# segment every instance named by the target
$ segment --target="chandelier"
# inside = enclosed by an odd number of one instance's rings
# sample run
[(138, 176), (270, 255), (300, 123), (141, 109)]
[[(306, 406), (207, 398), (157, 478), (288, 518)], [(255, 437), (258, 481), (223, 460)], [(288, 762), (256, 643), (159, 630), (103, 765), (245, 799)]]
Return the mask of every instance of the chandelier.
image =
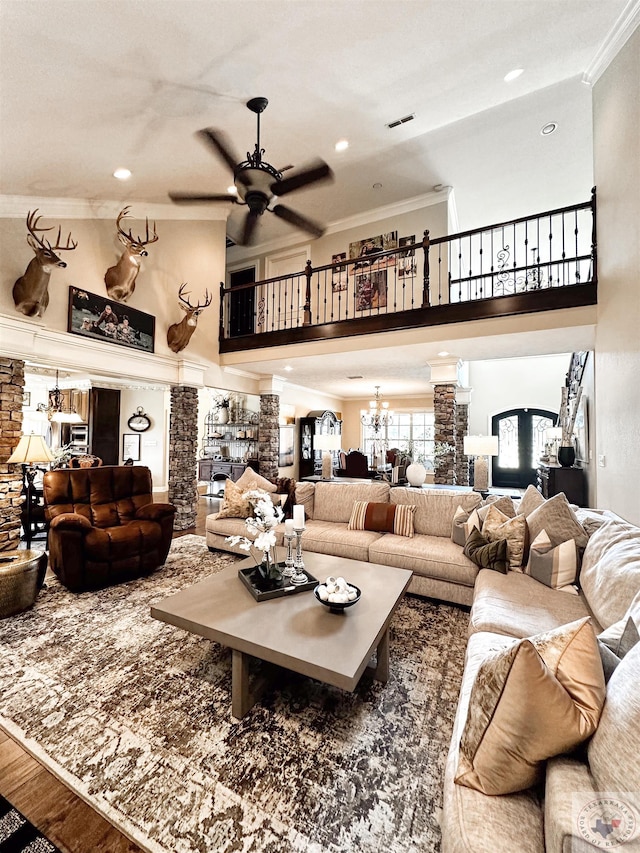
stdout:
[(37, 411), (46, 413), (50, 421), (60, 423), (82, 423), (82, 418), (72, 406), (68, 412), (64, 408), (64, 399), (61, 391), (58, 386), (58, 372), (56, 369), (56, 385), (54, 389), (49, 392), (49, 397), (48, 406), (42, 403), (37, 406)]
[(393, 418), (393, 412), (389, 408), (389, 402), (382, 402), (379, 390), (380, 386), (375, 386), (375, 398), (369, 402), (369, 411), (362, 414), (361, 419), (362, 424), (367, 428), (371, 429), (376, 435), (392, 422)]

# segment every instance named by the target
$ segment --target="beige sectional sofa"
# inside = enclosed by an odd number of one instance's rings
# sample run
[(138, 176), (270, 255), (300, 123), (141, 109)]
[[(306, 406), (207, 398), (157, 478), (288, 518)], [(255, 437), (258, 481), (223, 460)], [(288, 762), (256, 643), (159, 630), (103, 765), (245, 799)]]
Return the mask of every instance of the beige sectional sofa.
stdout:
[[(460, 744), (476, 675), (486, 658), (524, 638), (547, 632), (588, 615), (596, 632), (620, 633), (629, 615), (640, 626), (640, 529), (608, 513), (588, 528), (591, 535), (583, 555), (580, 594), (552, 588), (519, 571), (500, 572), (478, 568), (451, 539), (453, 517), (459, 505), (469, 513), (482, 502), (476, 493), (392, 487), (383, 482), (297, 484), (296, 501), (305, 505), (306, 527), (303, 536), (303, 550), (352, 558), (382, 564), (411, 569), (414, 574), (408, 591), (470, 606), (469, 640), (456, 720), (446, 768), (442, 820), (442, 853), (591, 853), (612, 847), (603, 834), (593, 833), (589, 815), (579, 825), (581, 804), (597, 802), (599, 792), (608, 792), (613, 802), (630, 809), (636, 820), (636, 835), (618, 850), (640, 851), (640, 642), (622, 659), (607, 685), (605, 705), (595, 734), (580, 750), (549, 759), (543, 784), (520, 792), (494, 796), (455, 783)], [(355, 500), (414, 505), (414, 537), (347, 528)], [(210, 548), (234, 551), (225, 540), (226, 536), (245, 533), (244, 519), (208, 517), (207, 542)]]

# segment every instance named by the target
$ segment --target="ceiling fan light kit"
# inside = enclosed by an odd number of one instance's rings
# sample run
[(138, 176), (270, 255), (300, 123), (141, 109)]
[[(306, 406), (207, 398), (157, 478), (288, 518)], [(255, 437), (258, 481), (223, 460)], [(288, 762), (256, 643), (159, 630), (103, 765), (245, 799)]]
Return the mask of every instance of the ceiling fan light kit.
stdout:
[(212, 128), (200, 130), (197, 134), (232, 171), (236, 192), (223, 194), (168, 193), (173, 202), (183, 204), (224, 202), (248, 206), (240, 239), (233, 241), (243, 245), (249, 245), (253, 242), (259, 217), (267, 210), (292, 225), (305, 231), (316, 238), (324, 234), (324, 227), (280, 203), (270, 206), (275, 199), (312, 184), (332, 179), (333, 175), (329, 166), (319, 159), (283, 180), (282, 172), (263, 159), (264, 151), (260, 143), (260, 116), (269, 103), (266, 97), (256, 97), (249, 100), (245, 106), (256, 115), (257, 121), (256, 143), (253, 152), (247, 152), (247, 159), (239, 163), (223, 133)]

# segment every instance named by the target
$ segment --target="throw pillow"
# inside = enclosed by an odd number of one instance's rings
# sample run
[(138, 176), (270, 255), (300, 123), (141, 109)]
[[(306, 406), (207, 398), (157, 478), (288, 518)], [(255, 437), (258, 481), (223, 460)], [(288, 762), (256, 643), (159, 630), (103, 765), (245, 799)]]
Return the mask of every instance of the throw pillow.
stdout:
[(545, 499), (535, 486), (529, 484), (517, 508), (517, 513), (525, 516), (526, 517), (537, 508), (545, 503)]
[(463, 547), (472, 529), (480, 529), (481, 523), (477, 512), (475, 509), (470, 512), (466, 511), (463, 507), (458, 506), (455, 512), (453, 520), (451, 538), (453, 542)]
[(550, 498), (526, 516), (526, 520), (529, 530), (531, 541), (535, 540), (544, 528), (553, 547), (569, 540), (574, 539), (578, 548), (584, 549), (588, 540), (588, 536), (570, 506), (565, 495), (561, 492)]
[(297, 482), (295, 489), (295, 504), (304, 506), (305, 516), (306, 519), (313, 519), (314, 515), (315, 484), (308, 482)]
[(491, 542), (484, 537), (476, 527), (471, 531), (466, 541), (463, 552), (469, 559), (481, 568), (487, 568), (506, 574), (508, 569), (507, 558), (507, 542), (503, 539)]
[(274, 493), (278, 490), (276, 485), (260, 475), (252, 469), (247, 467), (236, 482), (242, 491), (254, 490), (258, 489), (270, 493)]
[(630, 615), (625, 623), (621, 634), (619, 634), (617, 623), (601, 633), (598, 637), (599, 649), (604, 669), (605, 679), (607, 683), (613, 672), (622, 659), (640, 639), (638, 628)]
[(510, 518), (514, 517), (516, 513), (513, 501), (510, 496), (501, 496), (492, 500), (488, 499), (493, 496), (488, 496), (483, 505), (477, 511), (481, 522), (483, 523), (489, 511), (490, 507), (495, 507), (500, 510), (503, 514)]
[(524, 572), (540, 582), (554, 589), (560, 589), (576, 582), (578, 570), (578, 556), (575, 540), (571, 539), (553, 548), (549, 537), (544, 528), (531, 544), (528, 561)]
[(256, 490), (249, 490), (239, 487), (239, 484), (229, 479), (225, 481), (225, 486), (223, 500), (218, 514), (218, 518), (246, 518), (253, 515), (253, 509), (252, 504), (246, 496), (247, 492)]
[(413, 522), (416, 506), (407, 504), (396, 504), (359, 501), (355, 500), (348, 525), (348, 530), (365, 530), (390, 533), (411, 538), (414, 536), (414, 526)]
[(573, 749), (592, 735), (598, 724), (605, 698), (605, 683), (595, 634), (589, 616), (547, 633), (515, 641), (511, 646), (491, 654), (482, 662), (471, 692), (468, 713), (460, 744), (459, 760), (455, 782), (490, 795), (506, 794), (527, 789), (542, 779), (546, 759)]
[(524, 560), (527, 532), (527, 521), (523, 514), (509, 518), (492, 504), (482, 526), (482, 534), (490, 541), (505, 539), (507, 543), (507, 549), (509, 568), (515, 571), (522, 571), (522, 565)]

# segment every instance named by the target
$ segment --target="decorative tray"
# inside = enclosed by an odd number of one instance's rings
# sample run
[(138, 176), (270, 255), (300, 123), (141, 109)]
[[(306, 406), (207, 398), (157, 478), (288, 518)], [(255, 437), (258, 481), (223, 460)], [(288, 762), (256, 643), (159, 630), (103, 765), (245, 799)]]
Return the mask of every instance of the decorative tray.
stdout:
[(257, 602), (263, 601), (312, 590), (318, 585), (318, 580), (305, 570), (308, 580), (305, 584), (293, 585), (287, 577), (279, 581), (265, 581), (260, 575), (257, 567), (249, 567), (238, 570), (238, 576)]

